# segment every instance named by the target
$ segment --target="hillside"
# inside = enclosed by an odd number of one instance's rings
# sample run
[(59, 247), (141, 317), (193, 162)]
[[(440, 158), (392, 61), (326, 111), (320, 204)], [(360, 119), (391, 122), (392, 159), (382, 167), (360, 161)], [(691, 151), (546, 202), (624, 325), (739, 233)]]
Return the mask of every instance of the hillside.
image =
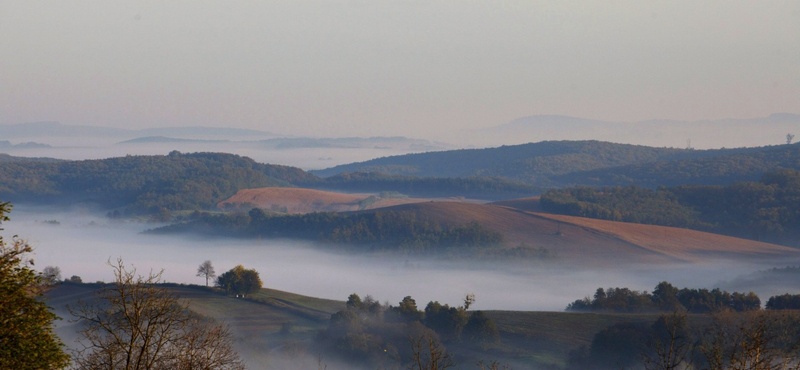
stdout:
[(787, 247), (685, 229), (599, 220), (526, 211), (536, 207), (536, 197), (529, 200), (486, 205), (478, 204), (443, 202), (411, 204), (394, 207), (388, 209), (409, 211), (446, 224), (461, 224), (475, 221), (485, 228), (502, 234), (509, 245), (524, 244), (545, 248), (562, 260), (593, 264), (611, 264), (627, 261), (654, 263), (681, 262), (699, 262), (714, 259), (769, 259), (785, 257), (800, 258), (800, 251)]
[(200, 153), (184, 154), (174, 151), (168, 155), (154, 156), (129, 156), (98, 160), (43, 162), (0, 162), (0, 199), (13, 202), (56, 203), (90, 203), (105, 209), (116, 209), (126, 215), (140, 215), (182, 210), (213, 209), (220, 200), (235, 194), (239, 189), (269, 186), (290, 186), (290, 182), (314, 177), (299, 169), (290, 167), (260, 164), (246, 157), (219, 153)]
[(537, 197), (489, 204), (442, 201), (412, 203), (355, 212), (331, 213), (313, 213), (302, 215), (281, 215), (256, 209), (246, 213), (218, 214), (200, 214), (192, 221), (152, 230), (155, 234), (184, 233), (198, 233), (218, 236), (272, 238), (295, 238), (335, 244), (361, 253), (378, 250), (420, 254), (457, 255), (463, 258), (524, 260), (546, 258), (586, 266), (612, 266), (622, 263), (691, 263), (721, 260), (770, 260), (800, 258), (800, 250), (777, 245), (681, 228), (618, 222), (533, 212), (539, 206)]
[(642, 163), (610, 168), (598, 169), (555, 176), (553, 180), (557, 183), (566, 185), (613, 186), (635, 185), (653, 188), (660, 186), (699, 185), (728, 185), (738, 181), (758, 181), (763, 174), (782, 169), (800, 169), (800, 144), (793, 144), (749, 149), (745, 151), (721, 152), (719, 156), (676, 159), (672, 160), (660, 160), (649, 163)]
[(424, 153), (380, 158), (311, 172), (327, 178), (341, 173), (370, 172), (394, 175), (407, 175), (451, 178), (456, 177), (493, 177), (519, 181), (535, 186), (554, 187), (577, 185), (600, 186), (622, 184), (637, 184), (650, 187), (681, 184), (727, 184), (737, 181), (754, 180), (765, 172), (781, 168), (800, 168), (800, 145), (786, 145), (749, 148), (701, 150), (661, 148), (593, 141), (552, 141), (482, 149), (467, 149)]
[[(234, 298), (205, 287), (166, 284), (169, 290), (185, 299), (192, 310), (225, 323), (233, 330), (236, 348), (252, 369), (298, 368), (297, 363), (303, 364), (303, 368), (316, 368), (319, 352), (314, 348), (315, 339), (319, 330), (327, 327), (330, 315), (344, 308), (344, 302), (321, 299), (270, 289), (263, 289), (249, 299)], [(460, 354), (473, 358), (515, 363), (523, 369), (537, 364), (563, 365), (569, 351), (581, 346), (590, 344), (594, 335), (599, 331), (611, 325), (624, 322), (651, 323), (657, 315), (641, 314), (634, 315), (591, 313), (485, 311), (497, 324), (501, 341), (499, 347), (486, 349), (478, 353)], [(57, 323), (56, 333), (69, 345), (75, 346), (77, 324), (68, 321), (71, 317), (65, 306), (75, 306), (79, 300), (90, 301), (99, 284), (59, 284), (47, 293), (48, 303), (64, 319)], [(330, 369), (338, 368), (327, 353), (321, 357)]]
[(316, 175), (326, 177), (346, 172), (377, 172), (386, 174), (440, 177), (460, 177), (487, 176), (502, 177), (526, 182), (538, 185), (548, 185), (547, 177), (579, 171), (638, 163), (645, 163), (667, 158), (674, 158), (691, 153), (681, 149), (654, 148), (594, 141), (552, 141), (483, 149), (468, 149), (423, 153), (380, 158), (368, 161), (338, 166), (324, 170), (312, 171)]
[(636, 186), (595, 188), (587, 187), (574, 187), (547, 191), (541, 197), (541, 207), (548, 212), (576, 216), (628, 222), (680, 227), (712, 232), (797, 247), (800, 233), (800, 215), (796, 212), (800, 207), (800, 173), (792, 168), (764, 174), (759, 182), (740, 182), (727, 186), (696, 185), (692, 186), (660, 187), (654, 190)]

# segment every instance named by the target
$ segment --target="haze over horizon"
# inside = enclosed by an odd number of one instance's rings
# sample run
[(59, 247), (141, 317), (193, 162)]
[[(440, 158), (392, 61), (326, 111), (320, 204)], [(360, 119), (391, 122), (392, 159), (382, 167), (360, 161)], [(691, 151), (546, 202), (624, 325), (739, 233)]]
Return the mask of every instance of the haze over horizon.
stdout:
[(616, 122), (631, 122), (658, 119), (692, 121), (709, 119), (765, 117), (778, 112), (800, 113), (800, 86), (800, 4), (788, 1), (770, 3), (683, 1), (656, 4), (636, 2), (592, 2), (329, 1), (318, 0), (307, 2), (188, 2), (164, 3), (152, 1), (94, 2), (0, 1), (0, 82), (0, 124), (58, 120), (64, 124), (127, 128), (187, 126), (217, 126), (264, 130), (283, 134), (337, 137), (395, 135), (426, 138), (459, 130), (492, 127), (526, 116), (554, 114)]

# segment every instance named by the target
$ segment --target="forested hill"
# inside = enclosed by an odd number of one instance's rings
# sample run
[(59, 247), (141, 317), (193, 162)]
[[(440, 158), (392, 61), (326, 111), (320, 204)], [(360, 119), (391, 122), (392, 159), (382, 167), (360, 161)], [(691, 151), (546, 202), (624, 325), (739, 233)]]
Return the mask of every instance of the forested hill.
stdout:
[[(758, 165), (779, 158), (762, 153), (772, 151), (781, 152), (797, 146), (704, 150), (661, 148), (593, 141), (548, 141), (536, 143), (483, 149), (469, 149), (413, 154), (380, 158), (364, 162), (349, 164), (311, 172), (317, 175), (326, 177), (346, 172), (374, 172), (393, 175), (406, 175), (440, 177), (470, 177), (477, 176), (498, 177), (520, 181), (533, 185), (555, 187), (596, 181), (592, 171), (603, 171), (609, 181), (621, 181), (614, 171), (629, 171), (633, 168), (645, 169), (653, 163), (671, 164), (675, 167), (687, 167), (686, 172), (706, 172), (703, 168), (697, 170), (697, 166), (727, 165), (731, 177), (735, 177), (741, 165), (744, 173), (752, 172)], [(728, 163), (724, 160), (712, 161), (719, 157), (733, 157), (734, 163)], [(749, 161), (750, 156), (763, 157), (761, 161)], [(794, 152), (786, 155), (794, 157)]]
[(698, 153), (709, 152), (716, 152), (721, 155), (667, 160), (661, 160), (651, 163), (645, 163), (566, 174), (552, 178), (556, 183), (564, 185), (613, 186), (635, 185), (652, 188), (661, 186), (696, 185), (727, 185), (739, 181), (757, 181), (767, 172), (785, 169), (800, 169), (800, 145), (785, 145), (724, 151), (697, 151)]
[(240, 189), (273, 186), (290, 186), (290, 182), (316, 178), (297, 168), (256, 163), (249, 158), (236, 155), (217, 153), (203, 153), (183, 154), (172, 151), (169, 155), (157, 156), (130, 156), (97, 160), (46, 162), (0, 162), (0, 200), (16, 202), (85, 202), (94, 203), (106, 209), (121, 209), (123, 214), (131, 215), (146, 214), (176, 210), (209, 209), (215, 207), (218, 202), (234, 194)]
[(791, 246), (800, 247), (800, 173), (793, 168), (765, 174), (760, 182), (740, 182), (727, 186), (686, 185), (673, 187), (661, 187), (655, 190), (635, 186), (594, 188), (588, 187), (576, 187), (548, 191), (541, 196), (541, 207), (548, 212), (591, 218), (689, 228)]

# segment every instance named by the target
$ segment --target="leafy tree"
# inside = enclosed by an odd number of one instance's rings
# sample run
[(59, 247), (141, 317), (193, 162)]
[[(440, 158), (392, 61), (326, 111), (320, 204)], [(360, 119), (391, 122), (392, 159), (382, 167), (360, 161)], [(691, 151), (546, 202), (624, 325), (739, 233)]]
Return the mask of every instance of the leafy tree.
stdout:
[(82, 279), (81, 277), (77, 275), (72, 275), (67, 281), (71, 283), (77, 284), (81, 284), (82, 283)]
[(359, 295), (355, 293), (354, 293), (349, 296), (347, 301), (346, 306), (349, 309), (360, 309), (363, 303)]
[(433, 301), (428, 303), (425, 309), (425, 325), (436, 332), (441, 335), (443, 340), (448, 341), (458, 341), (461, 337), (462, 332), (465, 325), (468, 321), (468, 317), (463, 307), (452, 307), (447, 304), (442, 305), (437, 301)]
[(217, 286), (222, 288), (228, 292), (238, 296), (241, 295), (243, 297), (256, 292), (260, 290), (262, 286), (262, 282), (257, 271), (254, 269), (246, 269), (241, 265), (237, 265), (237, 266), (219, 276), (216, 282)]
[[(56, 369), (65, 368), (69, 363), (69, 356), (64, 352), (62, 343), (53, 331), (52, 323), (57, 317), (40, 298), (46, 288), (46, 279), (32, 268), (33, 260), (27, 256), (34, 250), (27, 242), (15, 237), (9, 245), (0, 237), (0, 369)], [(10, 220), (6, 214), (12, 209), (10, 203), (0, 202), (0, 223)]]
[(422, 321), (422, 318), (425, 313), (417, 309), (417, 302), (410, 296), (406, 296), (397, 306), (393, 311), (404, 321)]
[(215, 270), (210, 260), (207, 260), (199, 265), (196, 276), (205, 277), (206, 282), (206, 286), (208, 286), (209, 279), (212, 279), (216, 277)]
[(470, 316), (463, 330), (463, 334), (466, 339), (473, 342), (483, 344), (496, 344), (500, 342), (499, 332), (494, 321), (489, 318), (483, 311), (475, 311)]
[(766, 304), (766, 310), (800, 310), (800, 294), (789, 294), (787, 293), (782, 295), (773, 296), (769, 298)]
[(83, 323), (81, 348), (75, 359), (77, 369), (96, 370), (102, 369), (151, 370), (184, 369), (201, 369), (244, 370), (244, 365), (232, 346), (232, 337), (226, 326), (214, 323), (195, 314), (175, 295), (158, 285), (161, 281), (161, 273), (150, 275), (146, 277), (138, 276), (135, 270), (128, 271), (120, 259), (114, 266), (115, 282), (96, 293), (97, 301), (90, 303), (80, 302), (77, 307), (68, 307), (76, 319)]

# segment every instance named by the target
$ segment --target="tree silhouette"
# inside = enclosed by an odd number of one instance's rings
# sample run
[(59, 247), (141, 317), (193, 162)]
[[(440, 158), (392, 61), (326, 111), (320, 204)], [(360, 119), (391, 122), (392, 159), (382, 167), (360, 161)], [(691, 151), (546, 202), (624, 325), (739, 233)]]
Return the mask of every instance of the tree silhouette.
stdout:
[(206, 282), (206, 286), (208, 286), (209, 280), (216, 277), (215, 270), (210, 260), (207, 260), (199, 265), (196, 276), (205, 277)]

